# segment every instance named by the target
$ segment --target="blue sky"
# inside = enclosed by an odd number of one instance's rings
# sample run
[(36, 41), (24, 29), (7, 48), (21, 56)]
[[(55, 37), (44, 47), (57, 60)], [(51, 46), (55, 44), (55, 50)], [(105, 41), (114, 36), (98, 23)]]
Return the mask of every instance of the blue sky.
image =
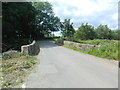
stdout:
[[(46, 1), (50, 2), (53, 6), (53, 10), (56, 16), (58, 16), (61, 20), (62, 21), (67, 18), (70, 18), (72, 23), (74, 23), (74, 28), (77, 29), (82, 23), (86, 23), (86, 22), (90, 24), (91, 25), (92, 25), (96, 28), (99, 24), (108, 25), (109, 28), (113, 29), (117, 29), (118, 27), (118, 1), (120, 0), (43, 0), (41, 1)], [(59, 35), (58, 31), (56, 34), (56, 35), (58, 34)]]

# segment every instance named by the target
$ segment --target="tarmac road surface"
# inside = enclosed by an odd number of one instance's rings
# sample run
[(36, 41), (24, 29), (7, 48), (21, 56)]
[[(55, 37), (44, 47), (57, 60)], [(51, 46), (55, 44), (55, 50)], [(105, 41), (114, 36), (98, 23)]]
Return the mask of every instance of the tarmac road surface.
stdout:
[(38, 65), (37, 66), (34, 73), (30, 74), (28, 78), (26, 79), (25, 84), (26, 88), (118, 88), (118, 64), (110, 62), (109, 60), (103, 59), (90, 55), (78, 52), (58, 45), (54, 44), (54, 41), (39, 41), (40, 45), (40, 49), (41, 49), (39, 54), (37, 57), (39, 61), (40, 59), (40, 64)]

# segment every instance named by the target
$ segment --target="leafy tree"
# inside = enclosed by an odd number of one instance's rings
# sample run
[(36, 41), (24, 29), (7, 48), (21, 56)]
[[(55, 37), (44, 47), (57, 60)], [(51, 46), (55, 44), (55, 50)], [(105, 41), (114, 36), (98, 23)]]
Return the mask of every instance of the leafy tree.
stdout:
[(20, 48), (21, 45), (26, 44), (27, 44), (28, 41), (24, 42), (23, 40), (26, 40), (28, 38), (30, 41), (30, 38), (34, 38), (33, 33), (35, 29), (35, 19), (36, 11), (34, 7), (33, 8), (32, 3), (28, 2), (3, 2), (2, 5), (2, 41), (3, 45), (2, 50), (5, 51), (11, 48), (12, 50), (12, 48), (16, 49)]
[(120, 40), (119, 39), (120, 30), (111, 30), (111, 35), (112, 39), (116, 40)]
[(93, 26), (90, 25), (89, 26), (87, 22), (86, 24), (82, 24), (78, 29), (75, 34), (75, 37), (78, 39), (85, 40), (92, 39), (90, 40), (95, 39), (96, 35), (95, 31)]
[(38, 29), (41, 34), (49, 36), (53, 30), (53, 33), (55, 31), (59, 31), (60, 23), (60, 19), (56, 16), (54, 16), (54, 13), (52, 9), (52, 5), (48, 2), (36, 2), (35, 4), (34, 2), (34, 7), (35, 7), (37, 11), (36, 19), (36, 23), (37, 31)]
[(107, 25), (99, 25), (96, 30), (98, 40), (99, 39), (112, 39), (112, 32), (108, 27)]
[(73, 27), (73, 23), (70, 23), (70, 19), (64, 19), (64, 22), (61, 23), (61, 30), (62, 36), (66, 39), (72, 39), (75, 32), (74, 28)]
[(3, 32), (2, 30), (3, 38), (3, 43), (7, 45), (8, 46), (14, 47), (15, 40), (16, 42), (17, 40), (20, 46), (23, 42), (19, 39), (25, 40), (26, 39), (40, 39), (44, 37), (45, 35), (49, 36), (53, 31), (58, 31), (60, 28), (60, 19), (56, 16), (54, 14), (52, 9), (52, 5), (50, 3), (46, 2), (37, 2), (33, 3), (29, 2), (3, 2), (2, 5), (2, 10), (3, 18), (2, 16)]
[(11, 38), (11, 36), (14, 38), (30, 38), (31, 34), (32, 34), (32, 30), (34, 29), (35, 11), (35, 9), (32, 5), (32, 3), (24, 2), (6, 2), (2, 3), (2, 12), (3, 16), (2, 20), (3, 24), (3, 36), (4, 38), (2, 39), (7, 38), (5, 39)]

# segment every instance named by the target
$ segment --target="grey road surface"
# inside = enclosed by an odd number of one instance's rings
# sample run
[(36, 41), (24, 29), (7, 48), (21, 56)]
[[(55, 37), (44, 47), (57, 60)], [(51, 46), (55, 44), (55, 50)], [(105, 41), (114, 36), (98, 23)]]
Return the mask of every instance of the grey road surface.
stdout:
[(41, 51), (38, 56), (38, 60), (40, 60), (40, 64), (38, 65), (37, 66), (35, 72), (29, 75), (29, 76), (25, 82), (26, 89), (27, 88), (118, 88), (118, 67), (116, 63), (113, 63), (108, 60), (104, 59), (98, 58), (97, 57), (85, 54), (75, 51), (71, 50), (61, 46), (55, 45), (53, 41), (40, 41), (39, 44), (40, 42)]

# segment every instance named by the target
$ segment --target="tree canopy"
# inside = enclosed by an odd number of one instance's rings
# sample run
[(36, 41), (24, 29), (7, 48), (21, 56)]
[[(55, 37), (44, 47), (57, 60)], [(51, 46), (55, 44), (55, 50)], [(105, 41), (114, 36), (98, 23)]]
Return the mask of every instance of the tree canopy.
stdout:
[(97, 38), (102, 39), (112, 39), (112, 32), (108, 27), (107, 25), (99, 25), (96, 30), (97, 36)]
[(15, 38), (29, 38), (31, 36), (31, 32), (35, 27), (34, 28), (35, 13), (36, 11), (34, 7), (32, 7), (32, 3), (24, 2), (25, 3), (21, 2), (13, 2), (15, 3), (11, 2), (5, 2), (7, 3), (3, 3), (2, 7), (2, 11), (3, 17), (2, 16), (3, 28), (3, 39), (7, 39), (12, 37)]
[(49, 2), (36, 2), (34, 3), (34, 7), (35, 7), (37, 11), (36, 20), (36, 24), (37, 30), (41, 31), (39, 32), (45, 35), (48, 35), (49, 37), (49, 33), (50, 35), (52, 31), (59, 31), (60, 23), (60, 19), (56, 16), (55, 16), (53, 11), (52, 6)]
[(62, 26), (61, 30), (62, 36), (65, 38), (72, 39), (73, 35), (74, 37), (75, 30), (73, 26), (73, 23), (70, 22), (70, 19), (64, 19), (64, 22), (61, 23), (61, 28)]
[(87, 24), (82, 24), (78, 29), (75, 34), (75, 37), (78, 39), (84, 40), (93, 39), (96, 37), (96, 34), (93, 26), (89, 25), (86, 23)]
[[(20, 39), (24, 40), (25, 39), (41, 39), (45, 37), (43, 36), (48, 36), (54, 31), (59, 31), (60, 29), (60, 24), (61, 26), (60, 19), (56, 16), (55, 16), (53, 11), (52, 6), (49, 2), (33, 2), (35, 3), (27, 2), (3, 2), (2, 5), (2, 24), (3, 30), (2, 28), (3, 40), (2, 44), (3, 42), (6, 46), (10, 46), (8, 45), (9, 43), (12, 47), (14, 45), (11, 45), (15, 43), (15, 41), (19, 41), (20, 45), (21, 45), (22, 41), (21, 43)], [(15, 39), (17, 40), (12, 40)]]

